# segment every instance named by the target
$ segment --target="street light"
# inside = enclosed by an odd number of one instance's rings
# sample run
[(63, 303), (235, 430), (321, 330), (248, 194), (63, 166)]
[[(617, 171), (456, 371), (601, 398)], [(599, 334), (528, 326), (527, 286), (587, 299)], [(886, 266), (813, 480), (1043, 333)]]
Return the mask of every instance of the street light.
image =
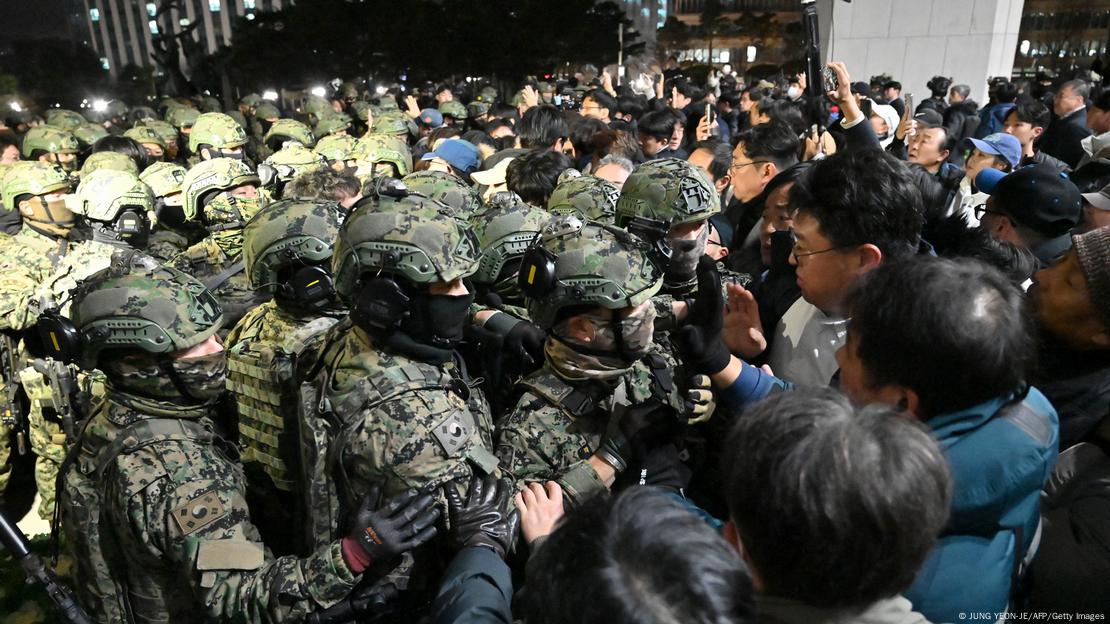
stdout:
[(108, 104), (105, 100), (101, 99), (95, 99), (92, 103), (92, 109), (97, 112), (102, 112), (106, 111)]
[(22, 107), (20, 103), (15, 101), (11, 101), (9, 105), (12, 111), (17, 112), (22, 112)]
[(380, 96), (385, 95), (388, 89), (384, 86), (378, 86), (375, 90), (377, 95)]
[(324, 97), (326, 94), (326, 89), (322, 86), (316, 86), (311, 89), (310, 93), (315, 96), (320, 97)]
[(749, 45), (746, 49), (746, 59), (748, 64), (753, 63), (756, 57), (757, 52), (757, 48), (753, 45)]
[(272, 89), (268, 89), (263, 92), (262, 97), (265, 100), (272, 101), (276, 101), (279, 97), (277, 92)]

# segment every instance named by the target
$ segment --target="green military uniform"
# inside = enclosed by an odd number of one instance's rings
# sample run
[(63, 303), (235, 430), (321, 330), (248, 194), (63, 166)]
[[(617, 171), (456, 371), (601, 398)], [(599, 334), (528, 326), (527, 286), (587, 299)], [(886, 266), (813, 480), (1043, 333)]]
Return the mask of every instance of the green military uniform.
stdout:
[(300, 490), (298, 486), (300, 460), (297, 418), (298, 362), (311, 361), (325, 334), (346, 311), (339, 305), (330, 286), (330, 264), (333, 242), (337, 237), (341, 210), (336, 203), (283, 200), (269, 206), (244, 228), (246, 274), (251, 287), (273, 293), (276, 298), (250, 311), (228, 334), (229, 384), (238, 409), (238, 431), (248, 483), (248, 501), (266, 542), (282, 552), (295, 552), (303, 535), (296, 533)]
[[(647, 246), (622, 230), (596, 223), (584, 224), (577, 216), (564, 216), (551, 218), (534, 247), (526, 254), (519, 272), (533, 322), (548, 331), (545, 367), (525, 377), (516, 387), (521, 394), (515, 408), (498, 422), (497, 456), (502, 467), (519, 481), (557, 480), (571, 503), (577, 505), (608, 489), (588, 461), (599, 449), (610, 422), (622, 408), (653, 403), (670, 412), (675, 424), (686, 415), (687, 406), (672, 376), (674, 362), (651, 345), (654, 309), (646, 305), (643, 313), (618, 320), (617, 310), (641, 308), (661, 287), (661, 274), (649, 257)], [(566, 333), (565, 307), (574, 312), (596, 306), (611, 311), (609, 318), (599, 318), (592, 350)], [(612, 346), (602, 347), (601, 335), (609, 331)]]
[(579, 215), (582, 219), (609, 224), (614, 224), (617, 203), (621, 192), (614, 184), (595, 176), (576, 176), (559, 181), (547, 203), (547, 209), (550, 213), (560, 215)]
[[(467, 224), (453, 219), (440, 204), (400, 189), (354, 209), (343, 225), (332, 262), (337, 292), (352, 305), (352, 315), (335, 329), (320, 360), (322, 370), (301, 404), (310, 408), (301, 418), (307, 440), (327, 438), (326, 457), (304, 463), (307, 471), (330, 476), (309, 481), (317, 488), (335, 487), (335, 493), (309, 491), (308, 511), (317, 514), (331, 510), (332, 518), (313, 518), (317, 533), (326, 540), (340, 514), (377, 483), (388, 496), (409, 488), (436, 489), (452, 480), (466, 480), (475, 470), (489, 474), (497, 469), (491, 450), (493, 424), (486, 400), (462, 367), (442, 324), (416, 325), (416, 318), (430, 318), (431, 298), (425, 294), (428, 284), (449, 283), (472, 274), (478, 263), (477, 244)], [(449, 319), (460, 331), (467, 318), (468, 298), (460, 298)], [(407, 316), (392, 306), (399, 303), (408, 309)], [(329, 412), (319, 412), (319, 405), (331, 406)]]
[(164, 264), (202, 239), (205, 231), (194, 221), (185, 221), (182, 203), (183, 199), (182, 186), (186, 172), (185, 168), (175, 163), (159, 162), (149, 166), (140, 173), (140, 179), (150, 187), (155, 197), (155, 211), (156, 219), (146, 247), (146, 252)]
[(241, 161), (228, 158), (216, 158), (198, 164), (187, 171), (183, 183), (183, 207), (186, 219), (199, 221), (209, 232), (208, 236), (172, 259), (171, 265), (205, 282), (220, 300), (230, 324), (234, 324), (249, 311), (267, 298), (254, 292), (247, 280), (241, 260), (242, 252), (242, 228), (263, 206), (260, 198), (232, 197), (229, 191), (240, 186), (258, 186), (259, 178)]
[(473, 188), (454, 175), (440, 171), (425, 170), (404, 176), (402, 180), (410, 190), (442, 203), (452, 210), (452, 214), (462, 219), (469, 219), (471, 215), (480, 210), (482, 205), (481, 199)]
[[(219, 305), (203, 285), (170, 268), (126, 272), (115, 269), (95, 279), (75, 297), (72, 321), (85, 340), (77, 357), (83, 366), (103, 366), (109, 378), (107, 398), (89, 422), (67, 464), (62, 506), (68, 541), (77, 553), (78, 598), (97, 622), (205, 622), (213, 620), (264, 622), (294, 621), (344, 598), (359, 580), (344, 561), (339, 542), (329, 543), (305, 559), (272, 557), (262, 543), (246, 509), (243, 475), (234, 460), (234, 449), (213, 434), (210, 417), (225, 371), (223, 353), (181, 360), (168, 355), (204, 342), (219, 329), (222, 319)], [(123, 357), (104, 358), (106, 348), (125, 349)], [(145, 328), (141, 335), (129, 330), (137, 325)], [(126, 356), (145, 352), (141, 359)]]

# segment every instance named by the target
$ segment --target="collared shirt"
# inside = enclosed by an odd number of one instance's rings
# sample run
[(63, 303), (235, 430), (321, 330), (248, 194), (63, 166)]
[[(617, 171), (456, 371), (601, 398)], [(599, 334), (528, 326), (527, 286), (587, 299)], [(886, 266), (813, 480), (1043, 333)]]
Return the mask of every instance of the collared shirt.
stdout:
[(838, 369), (835, 353), (846, 341), (847, 319), (829, 316), (802, 298), (799, 299), (789, 308), (777, 325), (768, 356), (768, 362), (777, 377), (798, 385), (827, 386)]

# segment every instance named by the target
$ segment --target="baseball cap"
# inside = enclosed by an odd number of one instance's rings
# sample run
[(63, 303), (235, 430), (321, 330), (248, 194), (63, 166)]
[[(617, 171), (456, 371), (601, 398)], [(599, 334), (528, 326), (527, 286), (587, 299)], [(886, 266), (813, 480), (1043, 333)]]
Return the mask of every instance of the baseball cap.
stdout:
[(993, 133), (981, 139), (971, 138), (967, 139), (974, 147), (984, 153), (1003, 157), (1013, 167), (1018, 167), (1022, 157), (1022, 148), (1019, 140), (1012, 135), (1003, 133)]
[(995, 199), (995, 207), (1004, 212), (1016, 222), (1044, 236), (1052, 238), (1067, 238), (1069, 231), (1077, 225), (1082, 216), (1082, 200), (1078, 189), (1067, 176), (1051, 165), (1033, 164), (1006, 174), (993, 169), (984, 169), (976, 178), (976, 187)]
[(445, 161), (455, 168), (466, 173), (471, 173), (478, 167), (480, 160), (479, 152), (476, 146), (466, 141), (458, 139), (449, 139), (444, 141), (433, 151), (426, 153), (421, 160), (431, 160), (437, 157)]
[(1095, 209), (1110, 211), (1110, 183), (1102, 188), (1099, 192), (1082, 194), (1082, 198), (1092, 205)]
[(943, 118), (941, 114), (931, 108), (927, 108), (918, 111), (914, 114), (913, 119), (926, 127), (931, 128), (939, 127), (943, 125)]
[(866, 95), (870, 95), (871, 92), (870, 87), (866, 82), (858, 81), (850, 84), (850, 89), (851, 93), (855, 94)]
[(444, 122), (444, 119), (442, 115), (438, 110), (431, 108), (426, 108), (419, 113), (418, 121), (423, 125), (435, 129), (443, 126)]

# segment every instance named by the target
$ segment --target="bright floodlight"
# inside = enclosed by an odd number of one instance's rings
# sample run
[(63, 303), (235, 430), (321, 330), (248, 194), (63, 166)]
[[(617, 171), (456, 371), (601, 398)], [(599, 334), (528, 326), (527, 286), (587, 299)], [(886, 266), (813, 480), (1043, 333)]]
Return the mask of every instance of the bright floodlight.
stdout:
[(746, 49), (746, 59), (748, 63), (754, 62), (756, 57), (757, 51), (757, 47), (750, 45)]
[(278, 99), (278, 93), (274, 90), (270, 89), (263, 92), (262, 97), (264, 100), (275, 101)]
[(20, 103), (15, 101), (11, 101), (9, 105), (12, 111), (17, 112), (22, 112), (22, 107)]
[(386, 94), (387, 90), (387, 88), (383, 86), (378, 86), (375, 91), (380, 96)]
[(326, 94), (326, 89), (322, 86), (316, 86), (311, 89), (310, 93), (315, 96), (320, 97), (324, 97)]
[(106, 111), (108, 104), (105, 100), (101, 99), (95, 99), (92, 103), (92, 107), (94, 111), (98, 112), (102, 112)]

